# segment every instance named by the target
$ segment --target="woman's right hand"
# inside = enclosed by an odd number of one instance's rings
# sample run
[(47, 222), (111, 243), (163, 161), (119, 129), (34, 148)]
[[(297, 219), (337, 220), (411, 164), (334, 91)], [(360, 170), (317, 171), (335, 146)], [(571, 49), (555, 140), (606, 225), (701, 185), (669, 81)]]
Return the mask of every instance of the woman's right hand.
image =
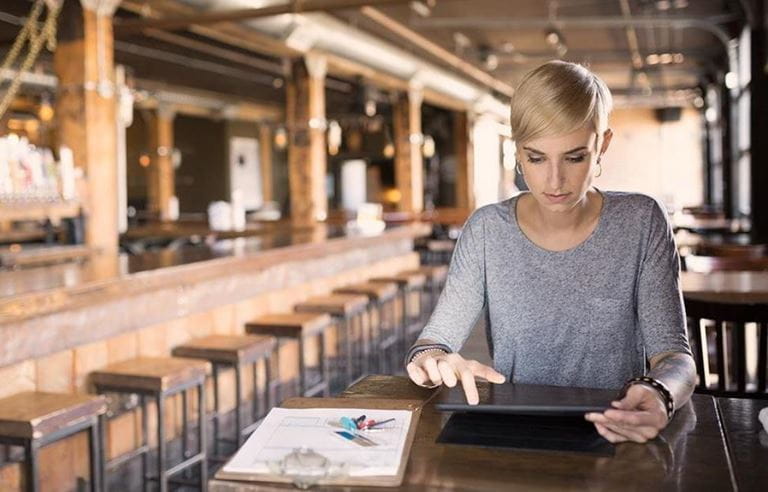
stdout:
[(415, 384), (425, 387), (434, 387), (444, 384), (449, 387), (453, 387), (460, 381), (469, 404), (474, 405), (480, 401), (474, 377), (480, 377), (492, 383), (500, 384), (505, 382), (505, 377), (490, 367), (473, 360), (468, 360), (456, 353), (449, 354), (438, 351), (425, 351), (417, 355), (406, 367), (407, 372), (410, 378)]

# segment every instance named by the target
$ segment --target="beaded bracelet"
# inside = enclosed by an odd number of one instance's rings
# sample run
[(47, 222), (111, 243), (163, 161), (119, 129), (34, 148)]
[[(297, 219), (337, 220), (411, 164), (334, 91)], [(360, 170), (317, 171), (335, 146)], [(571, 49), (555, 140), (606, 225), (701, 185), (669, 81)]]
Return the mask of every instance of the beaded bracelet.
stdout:
[(633, 378), (626, 382), (621, 391), (620, 395), (620, 399), (624, 397), (630, 386), (637, 384), (643, 384), (651, 387), (657, 391), (661, 395), (667, 414), (668, 420), (671, 420), (675, 410), (675, 404), (671, 393), (665, 384), (659, 380), (646, 376), (642, 376)]
[(440, 350), (446, 353), (453, 353), (449, 346), (439, 343), (434, 343), (432, 344), (425, 344), (415, 345), (410, 348), (405, 357), (405, 365), (407, 365), (419, 354), (426, 351), (431, 350)]

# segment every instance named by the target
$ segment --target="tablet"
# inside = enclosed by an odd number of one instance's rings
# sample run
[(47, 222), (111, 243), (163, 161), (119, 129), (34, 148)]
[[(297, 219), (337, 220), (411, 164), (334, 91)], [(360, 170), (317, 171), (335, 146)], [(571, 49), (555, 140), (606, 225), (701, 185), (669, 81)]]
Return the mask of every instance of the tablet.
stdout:
[(509, 383), (503, 384), (495, 384), (484, 382), (478, 382), (479, 404), (469, 406), (460, 383), (452, 388), (444, 387), (435, 400), (435, 406), (439, 411), (498, 413), (526, 415), (582, 415), (589, 412), (601, 412), (611, 407), (610, 403), (618, 398), (618, 390), (612, 390)]

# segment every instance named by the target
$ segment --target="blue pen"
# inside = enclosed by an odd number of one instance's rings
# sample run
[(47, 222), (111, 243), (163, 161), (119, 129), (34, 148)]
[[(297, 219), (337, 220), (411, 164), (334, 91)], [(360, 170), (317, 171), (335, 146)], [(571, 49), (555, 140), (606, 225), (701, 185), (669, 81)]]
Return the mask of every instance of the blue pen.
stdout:
[(345, 429), (351, 432), (356, 432), (358, 427), (357, 426), (356, 422), (352, 419), (348, 417), (344, 416), (346, 417), (341, 417), (340, 422), (341, 426)]

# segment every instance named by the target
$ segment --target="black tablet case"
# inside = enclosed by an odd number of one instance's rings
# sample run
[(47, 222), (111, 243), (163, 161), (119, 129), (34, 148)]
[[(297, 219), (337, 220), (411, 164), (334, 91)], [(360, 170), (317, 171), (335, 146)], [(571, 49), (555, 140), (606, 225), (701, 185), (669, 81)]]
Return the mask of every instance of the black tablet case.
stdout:
[(607, 390), (536, 385), (508, 384), (498, 385), (478, 382), (480, 401), (478, 405), (468, 405), (463, 390), (460, 386), (443, 389), (436, 399), (437, 410), (456, 412), (448, 420), (437, 440), (440, 443), (546, 451), (577, 452), (605, 456), (613, 456), (615, 447), (598, 434), (593, 424), (584, 419), (584, 414), (593, 411), (600, 412), (610, 407), (610, 402), (617, 398), (618, 392), (614, 390)]
[(602, 456), (614, 456), (614, 446), (597, 433), (593, 424), (578, 416), (540, 416), (474, 412), (470, 413), (458, 412), (450, 417), (437, 439), (437, 443), (499, 448), (506, 448), (550, 452), (574, 452)]
[(588, 412), (602, 412), (610, 407), (610, 402), (618, 398), (618, 391), (614, 390), (519, 384), (512, 383), (502, 384), (494, 384), (478, 381), (479, 404), (475, 405), (468, 405), (463, 389), (460, 384), (452, 388), (444, 388), (436, 398), (435, 403), (436, 408), (442, 411), (495, 413), (542, 416), (582, 416)]

